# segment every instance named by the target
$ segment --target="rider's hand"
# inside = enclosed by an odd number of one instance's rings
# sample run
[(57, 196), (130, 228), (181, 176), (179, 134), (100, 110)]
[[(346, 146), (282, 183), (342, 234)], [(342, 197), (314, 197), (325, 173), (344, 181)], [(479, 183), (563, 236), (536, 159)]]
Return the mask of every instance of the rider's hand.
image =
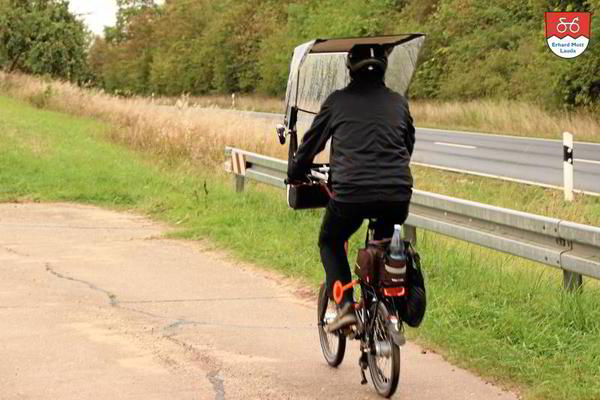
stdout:
[(287, 181), (290, 183), (302, 183), (307, 181), (307, 173), (310, 171), (305, 171), (304, 168), (301, 168), (294, 163), (290, 163), (288, 167), (287, 176)]

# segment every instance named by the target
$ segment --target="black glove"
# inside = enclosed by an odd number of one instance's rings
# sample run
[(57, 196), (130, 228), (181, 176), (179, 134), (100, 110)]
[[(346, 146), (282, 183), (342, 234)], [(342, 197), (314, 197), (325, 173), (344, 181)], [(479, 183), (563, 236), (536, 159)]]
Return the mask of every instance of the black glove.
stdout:
[(306, 169), (299, 166), (294, 160), (290, 160), (288, 164), (287, 177), (287, 182), (293, 182), (291, 183), (300, 182), (307, 182), (307, 175), (310, 171), (310, 169), (306, 170)]

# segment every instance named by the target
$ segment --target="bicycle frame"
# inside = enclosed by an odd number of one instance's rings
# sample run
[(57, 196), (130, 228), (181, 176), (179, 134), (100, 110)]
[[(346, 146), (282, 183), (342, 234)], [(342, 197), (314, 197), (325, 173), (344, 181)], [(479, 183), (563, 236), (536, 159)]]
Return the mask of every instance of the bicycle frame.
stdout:
[[(377, 286), (370, 284), (359, 279), (358, 283), (361, 289), (361, 298), (357, 308), (357, 315), (360, 320), (360, 324), (362, 331), (356, 333), (355, 339), (370, 341), (370, 338), (363, 336), (367, 333), (372, 331), (376, 319), (368, 314), (370, 309), (378, 307), (380, 302), (384, 302), (387, 308), (395, 315), (397, 319), (395, 323), (400, 325), (398, 330), (399, 336), (393, 335), (394, 342), (400, 346), (405, 343), (401, 328), (401, 319), (398, 314), (398, 311), (393, 301), (387, 297), (380, 294)], [(369, 219), (369, 224), (365, 239), (365, 246), (374, 236), (374, 219)], [(372, 344), (366, 343), (370, 346)]]

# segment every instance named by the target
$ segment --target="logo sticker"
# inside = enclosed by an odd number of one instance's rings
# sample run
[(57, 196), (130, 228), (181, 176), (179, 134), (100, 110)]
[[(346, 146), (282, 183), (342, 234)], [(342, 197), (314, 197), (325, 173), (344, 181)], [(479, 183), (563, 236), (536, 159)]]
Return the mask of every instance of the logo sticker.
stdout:
[(574, 58), (582, 54), (588, 46), (591, 34), (591, 12), (545, 12), (545, 27), (547, 44), (553, 53), (562, 58)]

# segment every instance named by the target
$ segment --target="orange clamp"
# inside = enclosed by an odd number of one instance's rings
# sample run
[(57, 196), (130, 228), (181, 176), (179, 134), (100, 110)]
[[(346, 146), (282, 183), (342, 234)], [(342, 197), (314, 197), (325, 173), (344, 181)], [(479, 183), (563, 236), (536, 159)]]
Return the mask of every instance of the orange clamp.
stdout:
[(353, 280), (353, 281), (345, 285), (341, 285), (343, 284), (339, 280), (334, 283), (333, 290), (333, 297), (336, 303), (339, 304), (342, 302), (343, 297), (343, 293), (347, 290), (353, 288), (358, 282), (357, 280)]

